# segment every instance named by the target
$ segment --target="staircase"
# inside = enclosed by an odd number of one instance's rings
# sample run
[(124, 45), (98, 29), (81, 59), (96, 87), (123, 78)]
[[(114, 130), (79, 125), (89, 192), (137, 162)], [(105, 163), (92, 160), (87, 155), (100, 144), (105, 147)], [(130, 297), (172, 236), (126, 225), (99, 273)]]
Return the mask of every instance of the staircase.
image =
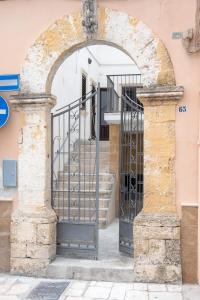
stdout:
[[(80, 148), (80, 155), (79, 152), (79, 146), (75, 142), (70, 158), (70, 165), (66, 162), (63, 163), (62, 171), (59, 171), (57, 180), (54, 183), (54, 208), (60, 220), (65, 220), (82, 221), (84, 222), (96, 220), (96, 146), (95, 141), (90, 142), (88, 141), (81, 141)], [(104, 228), (111, 223), (115, 216), (115, 175), (109, 172), (109, 142), (105, 141), (100, 141), (99, 144), (99, 217), (99, 227)], [(69, 207), (69, 198), (70, 200), (70, 210)], [(79, 162), (79, 154), (80, 156), (80, 165)]]

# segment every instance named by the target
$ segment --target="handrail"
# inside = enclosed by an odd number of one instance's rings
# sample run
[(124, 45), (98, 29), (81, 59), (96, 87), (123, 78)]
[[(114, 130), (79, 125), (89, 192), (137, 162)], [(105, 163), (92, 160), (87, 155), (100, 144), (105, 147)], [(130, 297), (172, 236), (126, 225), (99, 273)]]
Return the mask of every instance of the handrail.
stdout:
[(132, 100), (134, 99), (129, 98), (131, 99), (127, 99), (126, 96), (122, 95), (122, 98), (120, 99), (123, 99), (127, 105), (128, 105), (134, 110), (138, 112), (142, 110), (141, 109), (143, 110), (143, 107), (138, 104), (134, 101)]
[[(75, 100), (69, 104), (66, 105), (58, 109), (55, 110), (58, 111), (59, 111), (65, 108), (65, 107), (69, 107), (67, 106), (71, 105), (76, 102), (83, 98), (83, 96), (81, 96), (81, 97)], [(85, 96), (89, 95), (92, 91), (92, 90), (87, 93), (86, 94)]]
[(143, 85), (141, 81), (142, 81), (142, 74), (138, 73), (139, 74), (127, 74), (119, 75), (121, 74), (116, 74), (110, 75), (112, 74), (107, 75), (107, 79), (108, 77), (113, 84), (114, 87), (114, 83), (111, 79), (111, 76), (114, 80), (115, 77), (121, 77), (121, 78), (125, 76), (127, 77), (131, 77), (133, 78), (133, 82), (131, 84), (132, 86), (137, 87), (143, 87)]
[[(66, 110), (53, 115), (52, 114), (52, 118), (56, 117), (68, 112), (73, 109), (79, 106), (84, 103), (88, 100), (90, 99), (97, 94), (98, 91), (96, 91), (93, 93), (85, 99), (77, 104), (73, 106), (72, 107), (70, 103), (68, 106), (69, 108)], [(57, 159), (59, 154), (64, 147), (68, 139), (69, 133), (69, 131), (63, 141), (63, 142), (59, 148), (56, 152), (56, 154), (54, 158), (53, 159), (53, 165)], [(81, 96), (81, 98), (73, 102), (72, 103), (72, 104), (76, 102), (81, 99), (83, 98)], [(55, 140), (55, 138), (53, 141), (53, 145)]]
[[(144, 109), (144, 107), (140, 105), (140, 104), (136, 102), (132, 99), (125, 93), (125, 95), (128, 99), (130, 101), (137, 105), (139, 107), (143, 109)], [(122, 96), (123, 96), (123, 95), (122, 94)]]
[[(82, 104), (83, 104), (88, 100), (97, 94), (97, 91), (96, 91), (93, 93), (85, 99), (77, 104), (73, 106), (71, 106), (71, 102), (68, 106), (67, 104), (68, 109), (65, 110), (55, 114), (53, 114), (53, 117), (56, 117), (68, 112), (73, 109), (81, 105)], [(81, 98), (77, 100), (74, 102), (72, 102), (72, 104), (83, 98), (82, 96)]]
[(141, 77), (143, 76), (139, 73), (135, 74), (136, 73), (130, 74), (125, 74), (127, 73), (123, 74), (109, 74), (105, 76), (111, 77), (110, 76), (114, 77), (123, 76), (130, 76)]

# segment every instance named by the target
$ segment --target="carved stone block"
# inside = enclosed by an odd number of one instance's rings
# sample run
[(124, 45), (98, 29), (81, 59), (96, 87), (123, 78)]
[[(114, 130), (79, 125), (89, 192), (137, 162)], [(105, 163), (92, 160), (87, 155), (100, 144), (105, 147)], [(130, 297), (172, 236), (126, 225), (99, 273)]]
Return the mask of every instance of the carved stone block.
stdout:
[(134, 260), (135, 264), (134, 268), (135, 272), (135, 280), (139, 282), (143, 281), (159, 283), (178, 283), (182, 281), (181, 266), (180, 236), (180, 219), (174, 214), (169, 214), (165, 213), (159, 214), (141, 213), (135, 218), (133, 231), (134, 241)]

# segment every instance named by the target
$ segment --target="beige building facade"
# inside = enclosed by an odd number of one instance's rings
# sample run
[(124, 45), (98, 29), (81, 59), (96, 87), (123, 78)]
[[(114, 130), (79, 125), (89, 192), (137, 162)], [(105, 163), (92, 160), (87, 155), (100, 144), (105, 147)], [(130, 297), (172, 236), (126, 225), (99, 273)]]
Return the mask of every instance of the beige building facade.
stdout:
[[(80, 1), (22, 1), (5, 1), (0, 4), (0, 20), (2, 31), (1, 74), (21, 73), (21, 93), (2, 93), (10, 105), (11, 113), (9, 121), (0, 131), (1, 142), (0, 153), (0, 160), (15, 158), (18, 162), (18, 187), (10, 190), (2, 187), (0, 198), (2, 209), (0, 213), (0, 232), (5, 242), (0, 243), (0, 251), (5, 258), (0, 265), (2, 270), (11, 270), (12, 273), (45, 276), (47, 267), (56, 256), (56, 215), (51, 205), (51, 132), (50, 111), (57, 101), (51, 93), (52, 82), (56, 72), (64, 60), (75, 51), (86, 46), (99, 44), (117, 47), (126, 53), (134, 60), (142, 75), (144, 87), (138, 91), (138, 96), (144, 107), (144, 208), (135, 219), (133, 228), (134, 244), (134, 281), (162, 282), (199, 282), (200, 267), (199, 262), (200, 247), (198, 214), (199, 196), (199, 118), (200, 54), (198, 47), (198, 33), (199, 1), (181, 1), (161, 1), (98, 1), (98, 28), (93, 36), (88, 37), (83, 29)], [(116, 126), (111, 125), (110, 156), (118, 159)], [(116, 166), (110, 158), (110, 167), (116, 170)], [(193, 27), (193, 34), (187, 30)], [(184, 43), (181, 36), (184, 31)]]

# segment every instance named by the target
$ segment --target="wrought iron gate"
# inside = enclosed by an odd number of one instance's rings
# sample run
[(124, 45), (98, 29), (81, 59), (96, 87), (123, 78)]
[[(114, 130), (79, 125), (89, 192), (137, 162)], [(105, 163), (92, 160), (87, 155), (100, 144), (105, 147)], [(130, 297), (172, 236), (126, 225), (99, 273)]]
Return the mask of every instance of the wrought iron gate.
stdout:
[(126, 93), (126, 88), (123, 97), (122, 95), (121, 110), (121, 143), (120, 145), (121, 149), (120, 170), (121, 174), (120, 191), (120, 217), (119, 240), (119, 245), (120, 251), (133, 255), (133, 222), (136, 215), (142, 210), (143, 204), (143, 107), (136, 98), (136, 87), (135, 92), (131, 99)]
[[(75, 257), (97, 259), (98, 255), (98, 245), (99, 183), (99, 99), (100, 87), (95, 91), (94, 89), (83, 98), (78, 99), (70, 104), (59, 109), (52, 114), (52, 201), (52, 205), (58, 217), (57, 234), (57, 253), (69, 257)], [(94, 138), (94, 132), (91, 132), (91, 122), (90, 117), (91, 105), (94, 105), (94, 98), (95, 96), (96, 110), (95, 121), (96, 131)]]
[(120, 172), (119, 219), (119, 250), (122, 252), (132, 256), (133, 254), (133, 222), (136, 215), (142, 210), (143, 204), (143, 130), (144, 132), (143, 123), (143, 119), (144, 115), (143, 106), (137, 98), (137, 88), (141, 86), (141, 75), (133, 75), (112, 75), (108, 76), (108, 95), (110, 110), (112, 112), (121, 112), (120, 152)]

